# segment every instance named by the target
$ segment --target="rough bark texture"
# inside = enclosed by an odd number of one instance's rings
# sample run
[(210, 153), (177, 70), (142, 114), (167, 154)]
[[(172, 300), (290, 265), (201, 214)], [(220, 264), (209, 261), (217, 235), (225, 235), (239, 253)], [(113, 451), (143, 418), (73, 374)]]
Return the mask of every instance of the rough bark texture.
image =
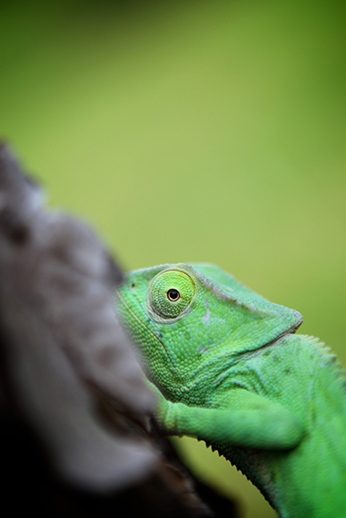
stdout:
[[(151, 432), (150, 422), (155, 400), (145, 383), (134, 347), (120, 327), (113, 310), (113, 295), (115, 287), (122, 280), (122, 273), (93, 231), (84, 223), (63, 213), (43, 209), (41, 189), (34, 181), (24, 175), (6, 145), (0, 145), (0, 319), (1, 455), (5, 477), (3, 504), (10, 506), (11, 514), (33, 511), (36, 516), (79, 517), (127, 516), (131, 513), (151, 517), (235, 516), (233, 505), (199, 484), (186, 470), (167, 441)], [(197, 487), (209, 505), (204, 504), (196, 492)]]

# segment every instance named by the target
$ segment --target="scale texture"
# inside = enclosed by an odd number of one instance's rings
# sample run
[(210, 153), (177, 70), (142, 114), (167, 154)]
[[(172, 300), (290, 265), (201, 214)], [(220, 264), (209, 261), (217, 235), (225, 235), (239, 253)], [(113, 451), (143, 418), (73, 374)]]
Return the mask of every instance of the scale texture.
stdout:
[(281, 517), (303, 518), (346, 517), (346, 393), (344, 373), (332, 352), (315, 338), (294, 333), (302, 322), (302, 316), (296, 311), (271, 302), (246, 287), (229, 274), (211, 264), (166, 264), (130, 272), (116, 294), (116, 306), (125, 324), (142, 352), (147, 376), (158, 395), (156, 417), (162, 429), (166, 434), (192, 436), (205, 441), (234, 464), (256, 485)]

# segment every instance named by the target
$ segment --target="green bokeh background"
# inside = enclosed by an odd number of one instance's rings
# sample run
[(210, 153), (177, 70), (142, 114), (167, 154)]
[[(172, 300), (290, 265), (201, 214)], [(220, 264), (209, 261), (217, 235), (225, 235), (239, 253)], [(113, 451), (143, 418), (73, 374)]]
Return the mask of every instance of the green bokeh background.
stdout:
[[(50, 206), (66, 209), (87, 219), (97, 229), (125, 269), (179, 261), (207, 261), (217, 263), (267, 298), (299, 310), (305, 317), (302, 332), (316, 335), (331, 345), (346, 366), (345, 272), (346, 246), (345, 232), (346, 214), (346, 77), (345, 2), (330, 0), (268, 1), (264, 0), (206, 1), (53, 1), (46, 4), (4, 1), (0, 5), (0, 133), (12, 144), (22, 162), (45, 186)], [(239, 498), (246, 517), (257, 518), (276, 516), (256, 490), (230, 465), (190, 438), (177, 441), (194, 470), (224, 493)]]

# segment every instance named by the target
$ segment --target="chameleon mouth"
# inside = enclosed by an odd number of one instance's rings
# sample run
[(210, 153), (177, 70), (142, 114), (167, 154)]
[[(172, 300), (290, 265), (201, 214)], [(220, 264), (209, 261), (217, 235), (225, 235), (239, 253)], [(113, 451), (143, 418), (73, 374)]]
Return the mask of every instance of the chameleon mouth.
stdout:
[(259, 349), (262, 349), (268, 346), (270, 346), (285, 336), (291, 334), (295, 334), (297, 330), (301, 325), (303, 322), (303, 317), (301, 316), (302, 317), (286, 330), (285, 330), (278, 335), (274, 338), (260, 347)]

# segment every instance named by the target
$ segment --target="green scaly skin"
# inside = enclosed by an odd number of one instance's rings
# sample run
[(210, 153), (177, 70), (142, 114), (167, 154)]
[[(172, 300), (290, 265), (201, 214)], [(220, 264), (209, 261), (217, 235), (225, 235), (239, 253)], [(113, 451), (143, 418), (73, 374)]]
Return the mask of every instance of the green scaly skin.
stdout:
[(234, 464), (257, 486), (281, 517), (304, 518), (346, 517), (346, 392), (344, 375), (333, 354), (313, 337), (293, 334), (302, 322), (302, 316), (296, 311), (270, 302), (246, 287), (216, 266), (205, 264), (168, 264), (130, 272), (116, 296), (117, 308), (125, 324), (142, 351), (147, 375), (158, 389), (157, 419), (166, 434), (194, 436), (205, 441)]

